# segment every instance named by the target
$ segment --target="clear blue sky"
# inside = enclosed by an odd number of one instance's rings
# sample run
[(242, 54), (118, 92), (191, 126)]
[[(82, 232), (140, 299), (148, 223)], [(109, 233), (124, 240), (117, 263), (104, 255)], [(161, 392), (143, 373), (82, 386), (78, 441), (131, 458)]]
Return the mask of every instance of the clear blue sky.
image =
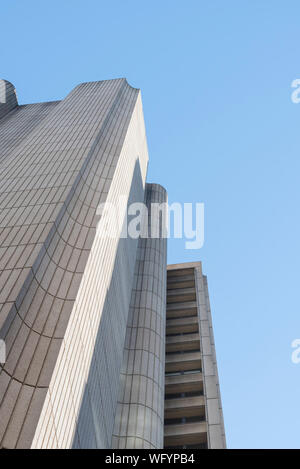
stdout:
[(61, 99), (79, 82), (126, 77), (131, 85), (141, 88), (142, 92), (150, 155), (149, 181), (160, 183), (168, 189), (170, 202), (204, 202), (206, 209), (205, 247), (198, 251), (185, 251), (182, 240), (169, 241), (169, 263), (203, 260), (203, 268), (208, 277), (214, 324), (228, 446), (232, 448), (300, 448), (299, 430), (300, 410), (300, 366), (291, 362), (291, 340), (300, 337), (299, 278), (300, 255), (299, 250), (300, 231), (299, 210), (300, 138), (299, 134), (300, 106), (291, 102), (291, 81), (300, 77), (299, 38), (300, 3), (296, 0), (186, 0), (140, 1), (64, 0), (12, 0), (1, 3), (1, 77), (15, 83), (20, 103)]

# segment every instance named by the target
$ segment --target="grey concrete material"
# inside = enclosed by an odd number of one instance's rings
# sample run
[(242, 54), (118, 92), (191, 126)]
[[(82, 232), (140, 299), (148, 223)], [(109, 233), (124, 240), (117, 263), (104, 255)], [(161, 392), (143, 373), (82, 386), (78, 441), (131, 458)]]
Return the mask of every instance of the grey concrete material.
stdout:
[(169, 275), (167, 279), (167, 288), (169, 288), (169, 285), (174, 285), (179, 284), (186, 282), (192, 282), (193, 285), (191, 286), (194, 286), (194, 281), (195, 281), (193, 272), (191, 271), (192, 273), (184, 275), (180, 275), (172, 276), (172, 269), (171, 269), (167, 267), (167, 268)]
[[(218, 379), (215, 351), (206, 277), (202, 273), (201, 262), (168, 265), (167, 317), (166, 326), (167, 335), (166, 344), (166, 402), (165, 447), (185, 447), (185, 445), (196, 447), (221, 448), (226, 447)], [(184, 307), (184, 293), (195, 296), (195, 301), (190, 303), (193, 315), (186, 316), (188, 309)], [(193, 418), (193, 423), (178, 423), (183, 419)], [(185, 374), (196, 368), (202, 371), (191, 375)], [(199, 434), (199, 429), (205, 419), (205, 430)], [(180, 285), (185, 285), (184, 289), (180, 290)], [(190, 433), (187, 428), (194, 428)], [(174, 305), (169, 302), (175, 299)], [(168, 318), (171, 310), (172, 317)], [(176, 290), (172, 287), (176, 284)], [(185, 424), (191, 426), (185, 428)]]
[(193, 274), (195, 268), (201, 269), (201, 262), (185, 262), (187, 263), (172, 264), (168, 264), (167, 268), (168, 272), (168, 278), (170, 275), (170, 278), (174, 276), (184, 276)]
[[(147, 239), (140, 239), (135, 271), (135, 277), (127, 326), (124, 358), (120, 380), (120, 389), (112, 442), (112, 448), (163, 448), (164, 407), (164, 358), (165, 336), (166, 292), (166, 239), (161, 238), (155, 239), (149, 238)], [(147, 184), (145, 198), (147, 206), (150, 208), (152, 202), (166, 203), (167, 198), (165, 190), (160, 186), (153, 184)], [(151, 219), (151, 213), (149, 213), (149, 227)], [(151, 334), (155, 343), (151, 342)], [(152, 316), (156, 321), (150, 320)], [(157, 278), (158, 282), (152, 281)]]
[(207, 277), (203, 274), (203, 284), (205, 295), (206, 306), (207, 310), (208, 318), (210, 325), (210, 333), (211, 339), (212, 355), (214, 363), (215, 374), (215, 390), (213, 386), (208, 386), (211, 384), (208, 379), (207, 386), (207, 390), (211, 399), (214, 399), (215, 391), (216, 388), (217, 391), (218, 407), (218, 411), (219, 421), (218, 428), (212, 424), (210, 428), (212, 448), (226, 448), (226, 439), (224, 422), (219, 380), (216, 353), (211, 312), (209, 296), (208, 287)]
[(167, 425), (165, 428), (165, 446), (174, 446), (181, 447), (184, 445), (194, 445), (204, 443), (207, 441), (207, 426), (206, 422), (199, 422), (195, 423), (189, 423), (174, 425)]
[[(122, 352), (126, 327), (126, 315), (129, 305), (131, 286), (131, 273), (133, 274), (136, 241), (124, 239), (120, 243), (116, 258), (117, 262), (115, 266), (112, 279), (103, 309), (99, 330), (93, 350), (93, 360), (89, 370), (89, 375), (77, 418), (76, 433), (72, 444), (78, 447), (109, 447), (118, 388), (119, 368), (121, 364)], [(82, 339), (83, 345), (91, 340), (88, 336)], [(100, 262), (99, 268), (102, 268), (101, 258), (95, 258), (95, 262)], [(142, 187), (138, 193), (135, 188), (134, 193), (142, 195)], [(74, 346), (71, 342), (70, 349), (71, 354)], [(92, 286), (88, 280), (88, 289)], [(72, 396), (72, 388), (70, 392)]]
[(3, 80), (0, 80), (0, 119), (7, 114), (12, 110), (18, 106), (18, 103), (15, 89), (13, 85), (9, 82), (5, 80), (1, 79)]
[(210, 449), (222, 449), (226, 448), (226, 443), (224, 438), (224, 434), (222, 432), (222, 426), (220, 425), (215, 425), (211, 424), (209, 428)]
[[(64, 350), (61, 349), (49, 388), (49, 399), (52, 406), (53, 426), (55, 431), (58, 448), (77, 447), (91, 447), (104, 448), (110, 446), (119, 383), (119, 379), (129, 306), (138, 240), (127, 238), (104, 239), (100, 236), (96, 236), (64, 338)], [(128, 204), (143, 200), (146, 169), (147, 153), (142, 128), (138, 131), (137, 126), (143, 126), (140, 97), (132, 117), (108, 196), (108, 203), (117, 203), (119, 195), (129, 194)], [(32, 447), (51, 447), (52, 443), (47, 440), (47, 409), (45, 405), (36, 432)], [(140, 159), (136, 160), (135, 154), (140, 154)], [(98, 228), (101, 229), (102, 218)], [(153, 373), (157, 371), (154, 365)], [(72, 406), (67, 405), (72, 401)]]
[(169, 425), (166, 429), (166, 433), (165, 431), (166, 436), (175, 435), (182, 436), (191, 434), (192, 435), (199, 433), (206, 433), (206, 431), (207, 427), (206, 422), (201, 422), (200, 425), (197, 422), (196, 424), (192, 423), (187, 424)]
[(216, 449), (226, 448), (226, 443), (224, 425), (220, 393), (219, 388), (219, 382), (214, 341), (207, 283), (207, 279), (202, 273), (202, 268), (199, 266), (195, 268), (195, 279), (197, 298), (199, 322), (199, 327), (202, 359), (203, 365), (203, 375), (204, 393), (206, 405), (206, 416), (208, 427), (208, 447)]
[(191, 373), (189, 374), (179, 374), (172, 376), (165, 376), (165, 391), (166, 395), (175, 394), (183, 392), (203, 392), (203, 377), (202, 373)]
[(176, 326), (183, 326), (187, 325), (192, 324), (198, 325), (198, 320), (197, 316), (191, 315), (192, 316), (184, 317), (179, 317), (167, 319), (166, 324), (167, 327)]
[(168, 289), (167, 304), (169, 305), (173, 303), (174, 303), (183, 302), (181, 303), (193, 301), (196, 299), (195, 291), (194, 287), (190, 287), (188, 288), (172, 289)]
[[(166, 363), (165, 370), (166, 373), (180, 372), (184, 372), (188, 371), (193, 370), (201, 371), (202, 367), (201, 363), (200, 354), (190, 354), (190, 356), (186, 356), (184, 357), (178, 356), (174, 357), (174, 360), (172, 360), (166, 359)], [(189, 355), (188, 352), (187, 354), (183, 354), (185, 355)]]
[(220, 425), (221, 423), (221, 416), (219, 410), (219, 401), (218, 397), (216, 398), (211, 398), (207, 399), (207, 419), (209, 423), (209, 425)]
[(176, 362), (176, 363), (180, 362), (193, 361), (199, 361), (201, 357), (200, 352), (201, 351), (196, 351), (196, 352), (176, 353), (172, 354), (168, 354), (166, 358), (166, 364), (172, 363)]
[(197, 316), (197, 308), (189, 308), (185, 309), (179, 308), (178, 309), (174, 309), (168, 310), (167, 308), (167, 314), (166, 318), (169, 319), (173, 319), (186, 317), (190, 317)]
[[(129, 202), (143, 201), (148, 157), (140, 92), (130, 87), (124, 79), (80, 84), (63, 101), (19, 106), (12, 84), (0, 85), (0, 337), (7, 341), (8, 362), (0, 369), (0, 445), (10, 448), (97, 448), (158, 448), (163, 446), (164, 408), (164, 391), (170, 396), (183, 392), (196, 392), (199, 396), (187, 398), (191, 404), (184, 409), (174, 401), (166, 406), (192, 417), (192, 410), (199, 414), (199, 402), (205, 402), (207, 428), (199, 433), (199, 423), (182, 427), (171, 436), (173, 442), (196, 444), (207, 441), (209, 447), (225, 447), (225, 437), (206, 277), (202, 275), (201, 263), (176, 264), (166, 267), (166, 239), (134, 239), (104, 240), (96, 236), (105, 221), (95, 213), (100, 202), (116, 202), (124, 193)], [(146, 185), (146, 202), (166, 202), (166, 192), (160, 185)], [(166, 377), (166, 388), (164, 382), (164, 371), (186, 374)], [(167, 359), (165, 364), (166, 332), (180, 336), (167, 338)], [(166, 290), (170, 301), (166, 311)], [(170, 279), (166, 286), (166, 270)], [(194, 373), (195, 367), (204, 373)]]
[(175, 289), (186, 288), (194, 287), (194, 275), (192, 274), (190, 275), (183, 276), (177, 277), (178, 276), (170, 277), (169, 278), (167, 282), (167, 290)]
[[(61, 103), (15, 107), (0, 120), (0, 136), (2, 140), (0, 160), (1, 196), (1, 209), (0, 234), (6, 249), (0, 260), (0, 282), (5, 282), (1, 292), (1, 308), (10, 309), (1, 328), (1, 337), (11, 343), (8, 352), (7, 362), (0, 375), (0, 382), (7, 374), (29, 386), (48, 386), (68, 321), (81, 279), (95, 235), (95, 214), (98, 203), (108, 192), (139, 92), (131, 88), (123, 79), (79, 85)], [(10, 445), (5, 429), (2, 435), (8, 448), (29, 440), (22, 436), (23, 426), (14, 425), (15, 433)], [(30, 235), (40, 233), (35, 238), (35, 247), (31, 250), (24, 242), (24, 238), (34, 225), (35, 229)], [(12, 128), (23, 137), (15, 140), (9, 137)], [(39, 199), (49, 203), (38, 204)], [(24, 243), (24, 248), (20, 248), (20, 241)], [(14, 419), (13, 410), (10, 418)], [(41, 119), (36, 118), (40, 112)]]
[(210, 337), (202, 336), (202, 352), (203, 356), (208, 355), (210, 356), (212, 353), (212, 349), (211, 344)]
[(198, 318), (193, 316), (191, 317), (187, 317), (167, 319), (166, 324), (166, 331), (167, 335), (185, 333), (197, 333), (199, 329), (199, 325)]
[(182, 302), (181, 301), (175, 304), (168, 304), (167, 306), (167, 310), (168, 312), (176, 310), (185, 310), (192, 309), (192, 308), (196, 309), (197, 306), (196, 301), (192, 301)]
[[(58, 101), (50, 102), (22, 105), (15, 108), (8, 114), (1, 119), (0, 124), (0, 156), (1, 172), (3, 172), (11, 163), (15, 151), (25, 140), (30, 138), (30, 136), (34, 131), (59, 103)], [(44, 190), (36, 191), (37, 198), (32, 197), (32, 191), (25, 190), (23, 194), (14, 190), (13, 185), (9, 191), (1, 192), (0, 197), (0, 205), (1, 209), (14, 207), (20, 201), (26, 201), (27, 197), (31, 199), (31, 203), (42, 203)]]
[(181, 344), (188, 347), (190, 343), (196, 343), (198, 347), (199, 346), (200, 340), (199, 334), (197, 333), (191, 333), (191, 334), (175, 336), (167, 336), (166, 341), (166, 346), (180, 345)]
[(205, 379), (206, 391), (207, 395), (210, 396), (211, 399), (215, 399), (219, 398), (218, 385), (215, 375), (206, 375)]
[(206, 337), (210, 337), (210, 328), (209, 321), (207, 320), (200, 320), (200, 324), (201, 332), (203, 338)]
[(194, 417), (205, 417), (205, 403), (204, 396), (194, 396), (192, 397), (184, 397), (176, 399), (167, 399), (165, 402), (165, 419), (174, 419)]
[(203, 356), (203, 369), (206, 377), (207, 376), (215, 376), (215, 369), (214, 362), (212, 356), (213, 355), (207, 355)]

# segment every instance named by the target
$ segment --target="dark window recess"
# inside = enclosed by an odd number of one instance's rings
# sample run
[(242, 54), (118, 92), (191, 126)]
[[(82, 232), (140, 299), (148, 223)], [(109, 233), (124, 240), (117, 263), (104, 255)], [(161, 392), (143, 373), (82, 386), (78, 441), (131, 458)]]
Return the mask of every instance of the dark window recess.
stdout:
[(166, 371), (165, 376), (174, 376), (187, 375), (191, 374), (202, 373), (202, 369), (193, 369), (195, 370), (191, 370), (176, 372), (167, 372)]
[(207, 442), (202, 442), (204, 443), (195, 444), (180, 446), (165, 446), (164, 449), (168, 449), (172, 450), (177, 449), (208, 449)]
[(183, 418), (165, 419), (164, 422), (165, 425), (175, 425), (189, 423), (195, 423), (200, 422), (198, 423), (205, 421), (205, 415), (203, 416), (196, 416)]
[(197, 352), (201, 351), (199, 349), (199, 345), (197, 344), (194, 349), (184, 350), (183, 352), (183, 350), (167, 352), (167, 355), (181, 354), (185, 354), (190, 353)]
[(176, 332), (176, 333), (167, 334), (167, 337), (171, 337), (178, 336), (178, 337), (182, 336), (186, 336), (192, 334), (198, 333), (199, 332), (197, 327), (197, 331), (189, 332), (184, 332), (180, 333)]
[(170, 394), (165, 395), (165, 399), (174, 399), (188, 397), (194, 397), (203, 396), (203, 391), (195, 391), (191, 392), (187, 392)]

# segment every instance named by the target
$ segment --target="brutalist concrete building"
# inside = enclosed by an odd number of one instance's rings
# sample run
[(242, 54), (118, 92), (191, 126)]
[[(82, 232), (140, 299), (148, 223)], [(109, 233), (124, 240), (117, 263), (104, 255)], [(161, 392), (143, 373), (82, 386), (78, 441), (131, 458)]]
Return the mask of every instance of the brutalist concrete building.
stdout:
[(104, 217), (98, 210), (101, 204), (117, 205), (122, 196), (128, 205), (143, 202), (150, 209), (152, 203), (167, 203), (166, 190), (159, 185), (146, 183), (148, 155), (140, 91), (129, 86), (125, 78), (80, 84), (61, 101), (19, 105), (14, 86), (5, 80), (0, 80), (0, 339), (6, 343), (6, 360), (0, 367), (0, 445), (6, 448), (225, 448), (225, 439), (206, 277), (202, 275), (201, 262), (167, 266), (167, 240), (162, 234), (159, 220), (157, 237), (123, 236), (125, 218), (120, 221), (115, 237), (100, 235), (115, 222), (112, 212)]

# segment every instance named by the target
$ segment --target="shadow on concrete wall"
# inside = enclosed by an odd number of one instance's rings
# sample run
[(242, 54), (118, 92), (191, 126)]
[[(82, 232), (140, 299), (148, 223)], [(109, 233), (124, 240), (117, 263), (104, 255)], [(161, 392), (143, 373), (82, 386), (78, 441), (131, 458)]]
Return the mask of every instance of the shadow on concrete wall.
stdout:
[[(120, 373), (122, 364), (125, 338), (133, 281), (138, 242), (138, 239), (120, 238), (114, 263), (113, 272), (103, 308), (88, 377), (84, 389), (76, 427), (73, 438), (72, 448), (110, 448), (119, 388)], [(128, 203), (140, 202), (144, 200), (144, 191), (139, 161), (137, 158), (134, 170), (133, 178)], [(101, 314), (98, 310), (94, 314)], [(107, 268), (103, 264), (103, 269)]]

